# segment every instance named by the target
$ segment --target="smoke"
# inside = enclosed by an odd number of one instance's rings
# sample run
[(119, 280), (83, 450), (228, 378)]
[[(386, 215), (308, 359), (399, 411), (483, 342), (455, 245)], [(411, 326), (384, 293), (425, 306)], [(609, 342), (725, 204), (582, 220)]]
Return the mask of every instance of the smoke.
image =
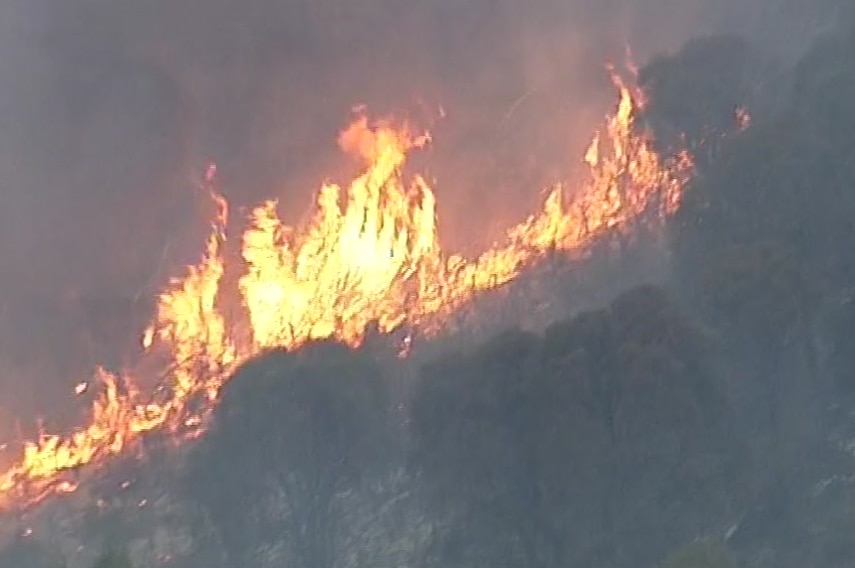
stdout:
[[(146, 302), (172, 271), (195, 259), (208, 211), (193, 182), (209, 159), (218, 162), (224, 192), (234, 203), (246, 205), (267, 197), (280, 198), (286, 219), (299, 220), (320, 180), (342, 176), (353, 166), (338, 154), (334, 140), (356, 104), (366, 104), (374, 113), (404, 113), (431, 121), (437, 146), (418, 158), (438, 182), (441, 222), (448, 247), (470, 251), (499, 237), (502, 228), (526, 215), (539, 201), (539, 188), (571, 171), (593, 128), (614, 102), (603, 64), (621, 60), (628, 44), (641, 62), (656, 52), (675, 49), (688, 37), (725, 29), (748, 32), (775, 48), (794, 48), (796, 32), (807, 38), (818, 25), (819, 7), (782, 0), (485, 0), (410, 2), (399, 0), (0, 0), (0, 266), (0, 362), (3, 411), (55, 408), (82, 373), (127, 342), (150, 306)], [(435, 121), (441, 104), (447, 117)]]

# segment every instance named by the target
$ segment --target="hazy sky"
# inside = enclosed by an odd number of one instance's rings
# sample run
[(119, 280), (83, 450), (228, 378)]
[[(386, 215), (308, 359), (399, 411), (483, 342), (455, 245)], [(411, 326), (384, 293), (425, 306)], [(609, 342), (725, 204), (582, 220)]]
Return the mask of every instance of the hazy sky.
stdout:
[[(435, 147), (420, 159), (437, 179), (441, 218), (450, 245), (487, 242), (536, 204), (541, 185), (572, 167), (591, 129), (614, 102), (602, 67), (630, 45), (642, 62), (652, 53), (676, 48), (688, 37), (723, 28), (746, 30), (779, 49), (795, 49), (814, 26), (815, 3), (777, 0), (367, 0), (0, 0), (0, 347), (0, 413), (20, 404), (35, 408), (52, 404), (38, 401), (48, 391), (67, 397), (55, 384), (72, 385), (77, 378), (62, 376), (89, 364), (81, 329), (133, 329), (119, 307), (97, 320), (76, 298), (121, 296), (162, 283), (168, 272), (193, 259), (205, 229), (205, 203), (193, 189), (193, 180), (211, 158), (219, 163), (225, 193), (239, 205), (278, 196), (289, 220), (304, 214), (318, 181), (342, 176), (351, 167), (336, 151), (335, 138), (354, 104), (365, 103), (378, 113), (428, 114), (442, 105), (448, 116), (434, 127)], [(166, 264), (159, 262), (169, 242)]]

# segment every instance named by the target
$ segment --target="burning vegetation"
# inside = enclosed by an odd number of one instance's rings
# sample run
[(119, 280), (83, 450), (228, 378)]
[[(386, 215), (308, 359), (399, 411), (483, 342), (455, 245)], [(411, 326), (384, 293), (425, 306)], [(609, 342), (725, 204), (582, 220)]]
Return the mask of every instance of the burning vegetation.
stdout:
[[(334, 338), (356, 347), (373, 324), (383, 333), (404, 329), (408, 344), (413, 335), (430, 336), (438, 333), (451, 314), (481, 293), (504, 285), (549, 253), (584, 254), (589, 244), (609, 232), (627, 230), (633, 220), (659, 222), (677, 209), (692, 163), (685, 153), (663, 162), (654, 150), (649, 136), (633, 122), (644, 99), (613, 74), (619, 101), (616, 112), (594, 138), (585, 156), (590, 175), (580, 187), (552, 187), (539, 211), (508, 231), (505, 241), (471, 259), (442, 251), (438, 232), (435, 194), (424, 177), (403, 175), (407, 155), (431, 142), (429, 135), (417, 133), (410, 125), (359, 117), (339, 135), (340, 149), (362, 160), (362, 173), (346, 186), (326, 184), (317, 193), (313, 217), (301, 227), (287, 227), (278, 217), (274, 200), (262, 203), (252, 211), (240, 240), (240, 258), (227, 255), (228, 203), (215, 192), (215, 168), (208, 170), (207, 184), (218, 207), (202, 260), (160, 294), (155, 318), (143, 335), (144, 359), (138, 369), (162, 367), (160, 384), (151, 392), (140, 385), (152, 382), (146, 372), (129, 370), (117, 375), (99, 368), (94, 378), (99, 385), (86, 425), (68, 435), (42, 434), (37, 440), (24, 442), (18, 459), (0, 475), (0, 507), (9, 508), (33, 505), (51, 494), (74, 492), (79, 481), (78, 470), (138, 449), (144, 435), (161, 431), (179, 439), (201, 434), (224, 383), (242, 363), (267, 348), (297, 348), (314, 339)], [(82, 382), (76, 389), (79, 396), (94, 389)], [(243, 262), (228, 267), (231, 257)], [(233, 283), (227, 276), (233, 272), (239, 275)]]

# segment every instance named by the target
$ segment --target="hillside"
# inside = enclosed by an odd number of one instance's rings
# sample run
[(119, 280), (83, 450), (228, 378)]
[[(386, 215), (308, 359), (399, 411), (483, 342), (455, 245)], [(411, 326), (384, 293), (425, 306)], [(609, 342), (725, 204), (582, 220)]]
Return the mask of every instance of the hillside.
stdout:
[(851, 508), (855, 475), (855, 225), (855, 26), (821, 37), (795, 65), (779, 64), (739, 37), (719, 36), (694, 40), (677, 53), (655, 59), (639, 71), (639, 84), (649, 99), (641, 117), (663, 155), (685, 145), (695, 157), (696, 172), (659, 238), (607, 241), (586, 260), (554, 260), (482, 301), (483, 329), (456, 331), (416, 346), (410, 358), (398, 358), (397, 347), (378, 333), (356, 349), (332, 340), (264, 350), (240, 366), (224, 387), (208, 433), (178, 450), (153, 443), (147, 459), (114, 462), (83, 492), (20, 514), (0, 555), (0, 566), (31, 568), (86, 567), (104, 550), (127, 550), (138, 568), (159, 565), (181, 568), (375, 568), (408, 566), (454, 568), (650, 567), (841, 568), (855, 566), (855, 514)]

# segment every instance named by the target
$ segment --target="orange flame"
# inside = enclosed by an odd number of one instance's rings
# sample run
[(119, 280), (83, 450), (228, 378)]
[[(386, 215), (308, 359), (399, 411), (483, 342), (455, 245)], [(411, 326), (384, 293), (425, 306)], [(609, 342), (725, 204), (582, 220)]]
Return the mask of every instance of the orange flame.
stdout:
[[(313, 339), (335, 338), (357, 347), (372, 322), (386, 333), (404, 324), (425, 335), (435, 333), (452, 312), (481, 292), (504, 285), (551, 250), (582, 254), (592, 241), (649, 213), (657, 221), (676, 210), (692, 165), (686, 154), (664, 163), (653, 150), (649, 138), (633, 129), (634, 116), (640, 104), (638, 96), (613, 74), (620, 101), (603, 134), (596, 135), (585, 156), (591, 177), (569, 197), (560, 185), (550, 191), (541, 210), (508, 231), (506, 243), (472, 260), (442, 252), (437, 228), (436, 199), (431, 186), (419, 175), (408, 181), (401, 171), (409, 152), (428, 143), (430, 138), (382, 121), (372, 125), (363, 115), (340, 134), (339, 147), (365, 161), (364, 171), (346, 187), (327, 183), (318, 192), (314, 216), (303, 227), (288, 227), (278, 218), (273, 200), (253, 209), (240, 244), (244, 266), (237, 291), (246, 315), (238, 321), (227, 320), (218, 304), (225, 267), (227, 202), (212, 191), (219, 208), (202, 260), (160, 295), (155, 319), (142, 336), (146, 357), (169, 360), (162, 385), (148, 396), (142, 394), (132, 376), (116, 376), (99, 369), (95, 378), (104, 386), (92, 405), (89, 424), (67, 436), (46, 435), (24, 444), (21, 457), (0, 476), (0, 507), (29, 506), (48, 495), (74, 492), (79, 481), (75, 470), (137, 448), (144, 434), (159, 430), (186, 438), (202, 432), (223, 384), (240, 364), (270, 346), (295, 348)], [(206, 173), (206, 184), (212, 185), (216, 171), (212, 165)], [(402, 353), (409, 351), (412, 336), (408, 334)], [(76, 391), (81, 395), (92, 388), (82, 385)]]

